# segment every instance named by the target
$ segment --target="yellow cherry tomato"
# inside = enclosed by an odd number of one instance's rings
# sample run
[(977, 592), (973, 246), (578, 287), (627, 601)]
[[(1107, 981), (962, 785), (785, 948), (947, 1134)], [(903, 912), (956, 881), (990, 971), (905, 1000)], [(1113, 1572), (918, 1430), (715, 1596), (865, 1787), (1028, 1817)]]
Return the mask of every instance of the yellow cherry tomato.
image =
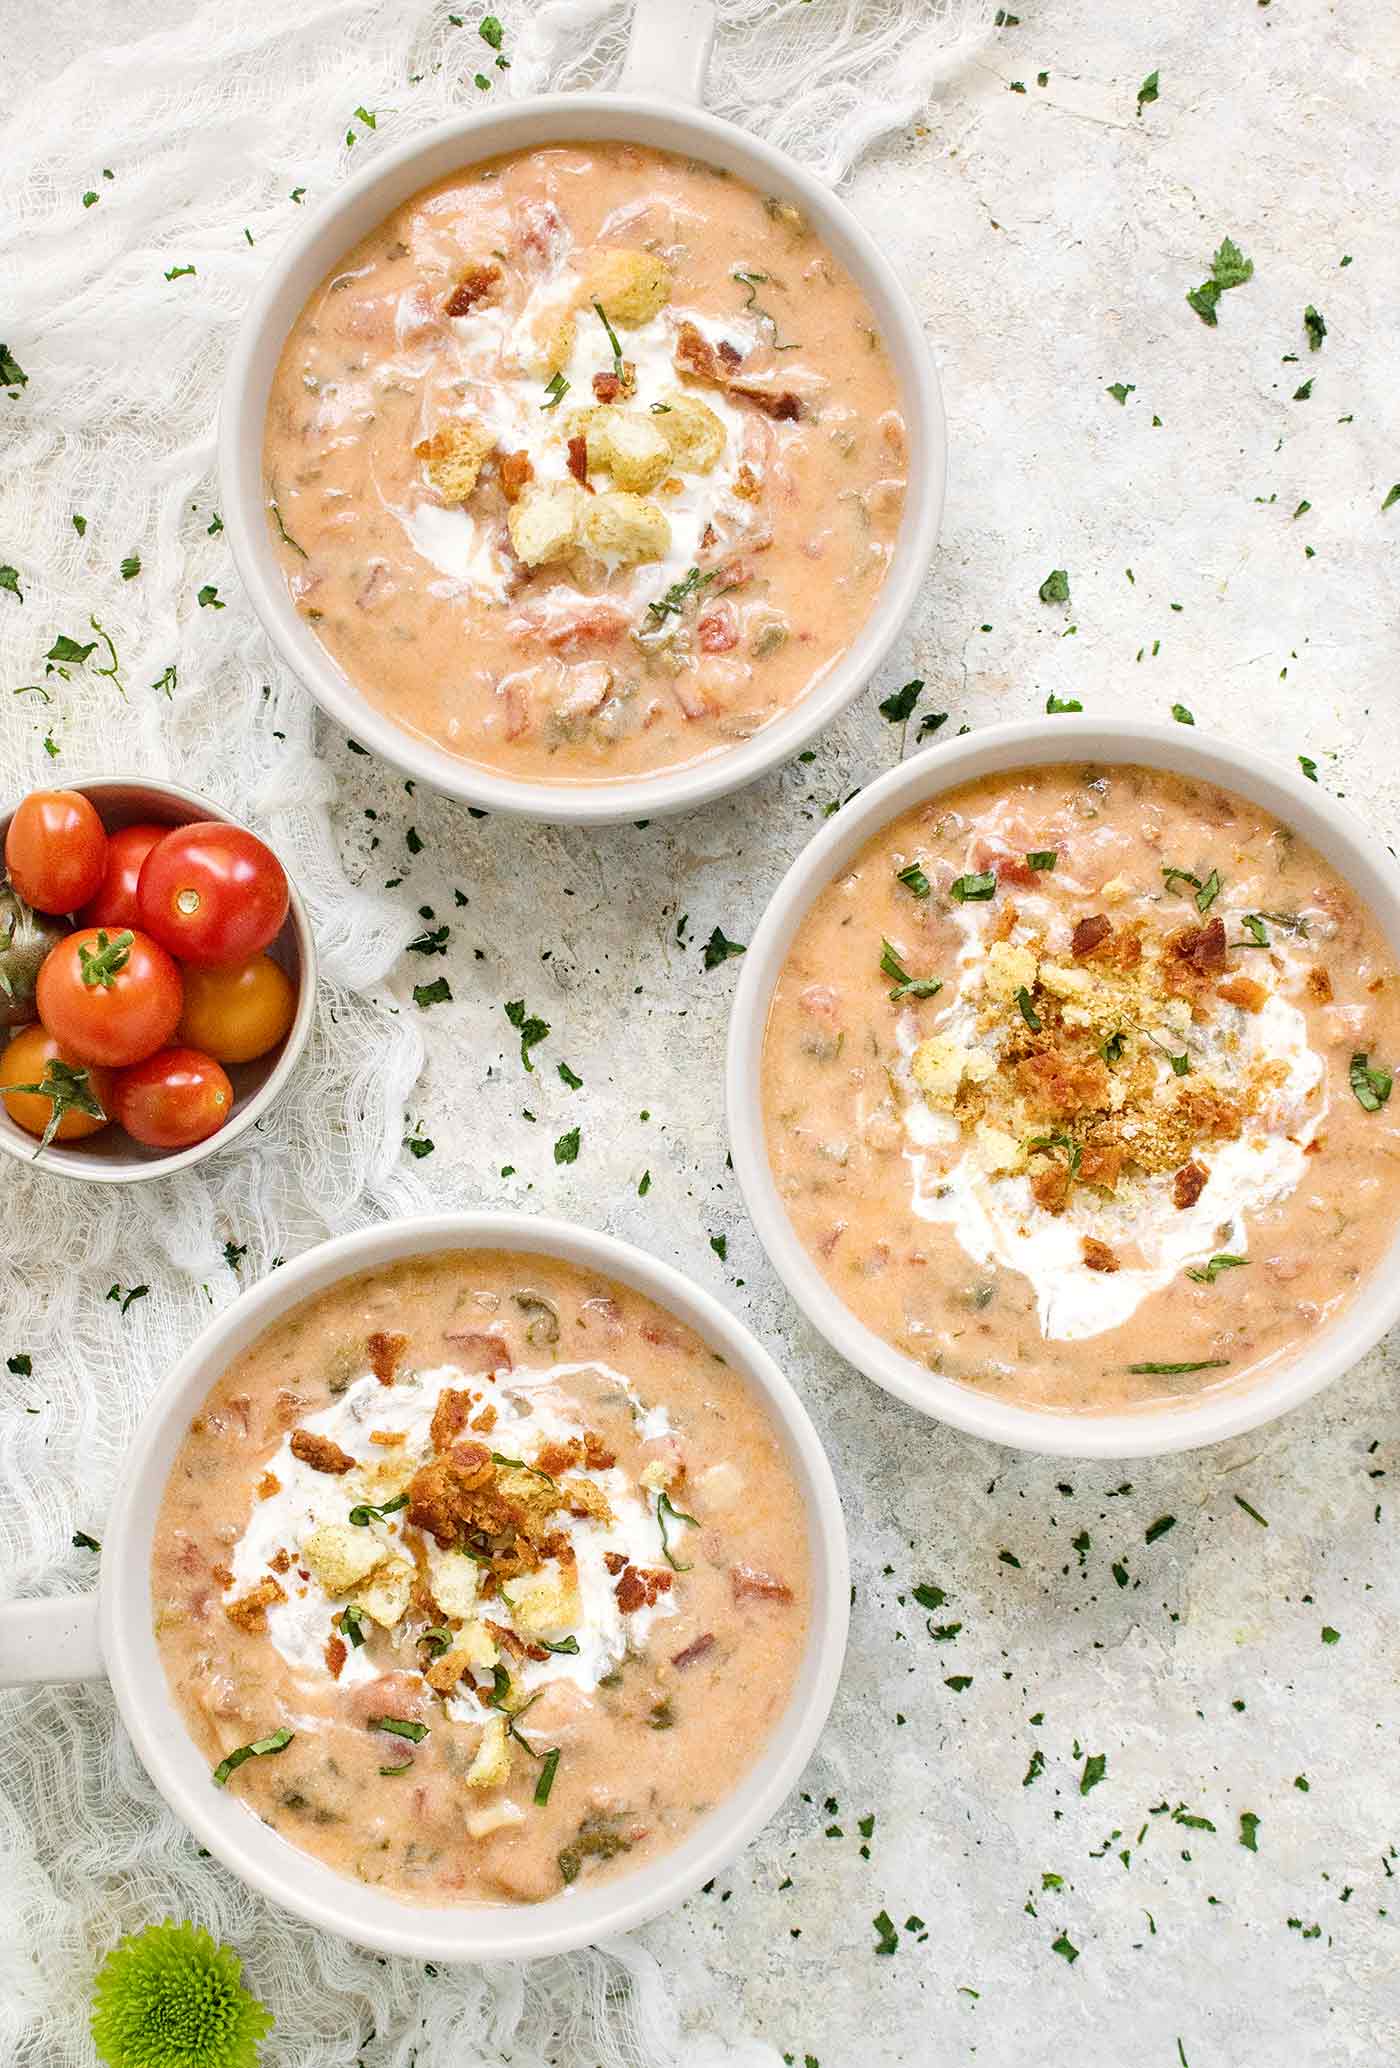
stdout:
[[(44, 1027), (35, 1023), (17, 1034), (0, 1054), (0, 1091), (6, 1111), (18, 1127), (42, 1141), (68, 1142), (83, 1139), (106, 1127), (113, 1110), (114, 1076), (110, 1069), (78, 1063)], [(44, 1090), (14, 1089), (29, 1086), (47, 1086)]]
[(186, 965), (184, 1005), (177, 1036), (178, 1043), (203, 1051), (225, 1065), (249, 1062), (267, 1053), (285, 1037), (295, 1015), (297, 990), (283, 969), (266, 954), (258, 954), (241, 962), (215, 966)]

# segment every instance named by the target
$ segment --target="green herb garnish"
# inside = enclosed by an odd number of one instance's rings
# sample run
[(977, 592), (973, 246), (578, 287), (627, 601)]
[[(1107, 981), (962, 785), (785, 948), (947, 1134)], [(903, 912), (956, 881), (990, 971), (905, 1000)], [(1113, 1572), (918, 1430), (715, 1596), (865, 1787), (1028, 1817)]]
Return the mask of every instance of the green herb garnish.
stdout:
[(678, 1572), (686, 1572), (692, 1568), (688, 1565), (681, 1565), (670, 1550), (667, 1525), (668, 1519), (675, 1522), (682, 1522), (698, 1528), (697, 1518), (675, 1508), (667, 1492), (663, 1490), (657, 1496), (657, 1518), (663, 1553), (672, 1569)]
[(912, 979), (900, 961), (898, 953), (887, 939), (882, 939), (882, 952), (879, 966), (883, 974), (889, 977), (894, 987), (889, 994), (890, 1002), (898, 1002), (907, 997), (928, 998), (937, 994), (943, 987), (942, 980), (932, 978)]
[(265, 1737), (240, 1747), (229, 1753), (214, 1769), (212, 1778), (217, 1786), (225, 1785), (231, 1773), (252, 1757), (280, 1753), (292, 1740), (294, 1732), (284, 1727)]
[(370, 1717), (367, 1722), (367, 1728), (384, 1732), (418, 1744), (429, 1734), (429, 1727), (421, 1722), (385, 1715)]
[(623, 376), (624, 359), (620, 342), (600, 302), (593, 300), (592, 305), (606, 333), (613, 353), (613, 372), (620, 381)]
[(1032, 870), (1039, 872), (1054, 871), (1058, 857), (1058, 850), (1029, 851), (1026, 855), (1027, 866)]
[(1082, 701), (1076, 698), (1062, 699), (1051, 693), (1047, 698), (1045, 709), (1048, 715), (1070, 714), (1082, 712), (1083, 708)]
[(1015, 1001), (1028, 1028), (1033, 1032), (1040, 1032), (1043, 1024), (1035, 1011), (1029, 992), (1023, 985), (1016, 990)]
[(723, 962), (746, 952), (746, 946), (725, 936), (721, 928), (716, 925), (703, 948), (703, 966), (708, 971), (720, 966)]
[(550, 1026), (542, 1018), (528, 1014), (523, 998), (505, 1003), (503, 1009), (509, 1022), (520, 1034), (522, 1065), (528, 1073), (533, 1073), (533, 1065), (530, 1059), (530, 1050), (550, 1035)]
[(339, 1627), (354, 1649), (363, 1645), (366, 1638), (363, 1612), (356, 1604), (347, 1604), (340, 1614), (338, 1619)]
[(279, 535), (282, 541), (294, 550), (305, 560), (309, 557), (297, 540), (289, 534), (285, 526), (277, 500), (272, 500), (270, 507), (275, 519)]
[(1367, 1112), (1377, 1112), (1389, 1100), (1393, 1080), (1391, 1071), (1381, 1066), (1370, 1066), (1367, 1053), (1357, 1052), (1352, 1055), (1349, 1068), (1349, 1083), (1358, 1102)]
[(1061, 568), (1055, 568), (1041, 583), (1038, 590), (1040, 600), (1047, 603), (1068, 603), (1070, 599), (1069, 581), (1067, 571)]
[(492, 1462), (498, 1466), (524, 1471), (543, 1480), (552, 1487), (558, 1483), (549, 1474), (519, 1458), (494, 1452), (490, 1453)]
[(1187, 1267), (1185, 1274), (1190, 1280), (1212, 1286), (1220, 1274), (1226, 1270), (1248, 1266), (1249, 1259), (1228, 1253), (1221, 1253), (1213, 1256), (1204, 1267)]
[(897, 881), (910, 890), (915, 897), (922, 899), (930, 896), (931, 886), (929, 879), (921, 866), (916, 861), (897, 872)]
[(1098, 1053), (1108, 1065), (1116, 1064), (1122, 1057), (1127, 1036), (1120, 1031), (1111, 1035), (1100, 1047)]
[(693, 565), (683, 578), (674, 584), (660, 597), (647, 604), (647, 614), (659, 624), (671, 615), (680, 615), (688, 601), (716, 578), (717, 569), (703, 572)]
[(994, 873), (966, 874), (953, 881), (949, 888), (949, 895), (960, 903), (990, 900), (995, 894), (997, 887), (997, 879)]
[(559, 1748), (554, 1748), (545, 1753), (542, 1767), (535, 1787), (533, 1799), (537, 1806), (544, 1806), (548, 1802), (561, 1756)]
[(1132, 1364), (1125, 1368), (1128, 1373), (1136, 1375), (1155, 1375), (1166, 1376), (1183, 1375), (1214, 1368), (1223, 1368), (1230, 1360), (1212, 1359), (1190, 1362), (1145, 1362)]
[(44, 1097), (50, 1100), (50, 1116), (34, 1154), (38, 1155), (51, 1143), (65, 1114), (72, 1110), (105, 1121), (108, 1117), (91, 1088), (90, 1073), (86, 1067), (72, 1065), (56, 1057), (46, 1060), (43, 1077), (37, 1082), (0, 1086), (0, 1093), (19, 1093)]
[(571, 386), (561, 371), (556, 371), (545, 388), (546, 400), (540, 404), (541, 411), (551, 411), (556, 409)]
[(348, 1520), (354, 1526), (368, 1526), (370, 1522), (383, 1519), (407, 1506), (409, 1501), (409, 1493), (403, 1492), (381, 1505), (358, 1504), (349, 1511)]
[(753, 313), (761, 323), (767, 327), (770, 345), (773, 350), (783, 352), (799, 348), (796, 342), (782, 343), (778, 341), (778, 324), (776, 318), (758, 302), (756, 290), (759, 285), (777, 284), (769, 274), (735, 267), (731, 272), (731, 278), (748, 287), (749, 292), (745, 305), (746, 311)]

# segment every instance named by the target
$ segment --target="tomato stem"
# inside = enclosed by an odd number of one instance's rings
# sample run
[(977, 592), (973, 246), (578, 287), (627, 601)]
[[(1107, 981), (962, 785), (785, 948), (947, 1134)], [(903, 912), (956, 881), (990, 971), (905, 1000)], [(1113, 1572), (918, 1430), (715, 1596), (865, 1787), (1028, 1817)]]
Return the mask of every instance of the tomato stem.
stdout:
[(97, 946), (95, 952), (80, 944), (78, 950), (82, 981), (85, 985), (112, 988), (115, 976), (127, 965), (134, 934), (129, 929), (110, 939), (105, 931), (99, 930), (97, 934)]

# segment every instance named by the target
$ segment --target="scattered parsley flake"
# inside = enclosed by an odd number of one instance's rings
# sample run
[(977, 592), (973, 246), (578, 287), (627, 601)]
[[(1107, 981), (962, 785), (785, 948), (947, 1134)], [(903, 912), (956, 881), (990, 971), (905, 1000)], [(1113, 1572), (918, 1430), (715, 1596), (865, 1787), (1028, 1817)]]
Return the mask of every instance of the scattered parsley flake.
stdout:
[(123, 580), (131, 580), (141, 573), (141, 560), (139, 554), (133, 552), (121, 561), (119, 570)]
[(1075, 1947), (1066, 1934), (1062, 1932), (1052, 1943), (1052, 1950), (1063, 1957), (1071, 1966), (1080, 1956), (1079, 1949)]
[(1078, 698), (1061, 699), (1052, 692), (1047, 698), (1045, 707), (1046, 713), (1050, 715), (1069, 714), (1082, 712), (1083, 708), (1082, 702)]
[(1258, 1815), (1249, 1811), (1240, 1813), (1239, 1845), (1257, 1854), (1257, 1833), (1261, 1821)]
[(435, 1004), (452, 1002), (453, 996), (447, 977), (439, 977), (430, 983), (414, 986), (412, 994), (415, 1005), (421, 1009), (425, 1009)]
[(555, 1140), (553, 1151), (554, 1162), (558, 1165), (572, 1164), (577, 1160), (580, 1144), (580, 1127), (576, 1126)]
[(1135, 384), (1118, 382), (1108, 386), (1106, 390), (1121, 406), (1125, 406), (1128, 395), (1136, 390)]
[(582, 1089), (583, 1079), (575, 1073), (566, 1062), (561, 1061), (557, 1066), (560, 1079), (570, 1090)]
[(1299, 754), (1298, 759), (1301, 770), (1307, 779), (1314, 782), (1318, 780), (1316, 761), (1308, 756)]
[(889, 1956), (894, 1954), (898, 1947), (899, 1936), (887, 1912), (883, 1910), (871, 1920), (877, 1936), (877, 1942), (874, 1950), (877, 1955)]
[(1310, 377), (1296, 389), (1292, 397), (1292, 401), (1305, 401), (1311, 398), (1313, 385), (1313, 381)]
[(1069, 580), (1067, 570), (1056, 567), (1041, 583), (1038, 590), (1039, 599), (1043, 602), (1067, 604), (1070, 600)]
[(1181, 703), (1174, 703), (1171, 708), (1171, 715), (1176, 722), (1191, 726), (1195, 724), (1194, 716), (1187, 706)]
[(171, 282), (182, 277), (192, 276), (196, 274), (196, 267), (192, 264), (177, 266), (167, 271), (164, 276), (166, 282)]
[(1170, 1531), (1176, 1525), (1176, 1518), (1172, 1515), (1162, 1515), (1145, 1530), (1145, 1542), (1151, 1544)]
[(222, 610), (227, 606), (219, 599), (217, 585), (206, 584), (197, 591), (197, 602), (201, 608), (211, 608)]
[(1156, 102), (1159, 97), (1159, 72), (1155, 68), (1142, 82), (1137, 92), (1137, 116), (1141, 116), (1144, 106)]
[(883, 700), (878, 707), (880, 714), (892, 723), (905, 723), (911, 716), (924, 687), (923, 679), (913, 679)]
[(728, 959), (745, 953), (747, 945), (728, 939), (717, 925), (703, 947), (703, 966), (708, 971), (715, 969)]
[(510, 1024), (519, 1032), (521, 1039), (521, 1061), (528, 1074), (534, 1071), (529, 1052), (550, 1034), (550, 1025), (541, 1018), (527, 1013), (524, 999), (506, 1002), (503, 1009)]
[(1105, 1778), (1107, 1769), (1107, 1755), (1103, 1754), (1087, 1755), (1080, 1779), (1079, 1790), (1082, 1797), (1086, 1795)]
[(10, 389), (17, 390), (28, 384), (28, 377), (11, 352), (7, 344), (0, 342), (0, 384)]
[(1310, 350), (1315, 351), (1320, 349), (1327, 332), (1327, 326), (1321, 314), (1311, 303), (1304, 311), (1303, 322), (1308, 335)]
[(24, 600), (23, 594), (19, 586), (18, 570), (11, 565), (2, 565), (0, 569), (0, 590), (6, 590), (13, 594), (21, 604)]
[(1370, 1065), (1367, 1052), (1355, 1052), (1350, 1059), (1349, 1080), (1354, 1096), (1365, 1111), (1375, 1113), (1388, 1101), (1392, 1088), (1392, 1073), (1383, 1067)]

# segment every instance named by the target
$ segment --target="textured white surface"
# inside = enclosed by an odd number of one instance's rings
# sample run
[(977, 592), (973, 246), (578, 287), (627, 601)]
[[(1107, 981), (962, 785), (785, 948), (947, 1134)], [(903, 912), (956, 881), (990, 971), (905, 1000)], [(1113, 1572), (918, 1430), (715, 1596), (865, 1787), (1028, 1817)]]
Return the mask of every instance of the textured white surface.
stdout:
[[(1388, 1347), (1291, 1421), (1212, 1452), (1140, 1466), (1076, 1468), (1000, 1453), (917, 1418), (852, 1374), (803, 1326), (762, 1261), (727, 1172), (718, 1082), (732, 967), (704, 972), (699, 947), (715, 924), (740, 941), (825, 806), (890, 764), (901, 744), (875, 704), (916, 671), (952, 728), (1042, 709), (1048, 693), (1164, 718), (1178, 699), (1205, 725), (1316, 761), (1388, 841), (1400, 825), (1393, 696), (1400, 508), (1379, 509), (1400, 468), (1393, 398), (1397, 311), (1395, 47), (1385, 16), (1304, 0), (1184, 0), (1168, 13), (1020, 0), (1020, 19), (922, 127), (885, 145), (849, 190), (917, 297), (946, 381), (952, 458), (944, 543), (901, 657), (807, 763), (678, 824), (565, 834), (476, 818), (371, 766), (320, 725), (345, 867), (371, 891), (389, 880), (452, 927), (447, 957), (406, 956), (392, 986), (429, 1046), (405, 1130), (437, 1146), (386, 1183), (449, 1203), (543, 1207), (608, 1227), (676, 1260), (730, 1299), (784, 1359), (826, 1434), (848, 1507), (857, 1586), (844, 1692), (804, 1791), (730, 1875), (627, 1951), (660, 1962), (682, 2029), (695, 2033), (769, 2046), (830, 2068), (947, 2068), (963, 2061), (1157, 2068), (1374, 2063), (1396, 2056), (1400, 1809), (1396, 1796), (1395, 1365)], [(281, 2023), (273, 2061), (392, 2068), (500, 2060), (518, 2008), (503, 1980), (385, 1967), (281, 1924), (205, 1864), (154, 1803), (96, 1693), (33, 1698), (9, 1738), (63, 1812), (35, 1859), (21, 1824), (0, 1824), (45, 1928), (42, 1961), (7, 1947), (0, 2017), (33, 2012), (23, 2063), (78, 2062), (87, 1967), (116, 1934), (169, 1906), (236, 1940)], [(89, 1373), (40, 1372), (3, 1398), (63, 1403), (49, 1513), (26, 1537), (34, 1581), (116, 1468), (122, 1443)], [(613, 1965), (530, 2000), (508, 2058), (578, 2068), (604, 2057), (597, 2030), (627, 2046)], [(91, 1255), (61, 1291), (80, 1310), (87, 1278), (149, 1279), (153, 1291), (109, 1337), (127, 1368), (190, 1301), (158, 1240), (119, 1260), (104, 1229), (80, 1224)], [(9, 30), (36, 81), (122, 26), (123, 10), (37, 10)], [(1208, 330), (1184, 303), (1225, 233), (1256, 263)], [(272, 1213), (252, 1186), (225, 1207), (248, 1276), (268, 1268)], [(213, 558), (195, 579), (224, 580), (240, 660), (255, 680), (281, 680)], [(553, 1026), (527, 1078), (501, 1004), (521, 996)], [(1042, 606), (1036, 587), (1054, 566), (1069, 570), (1071, 607)], [(443, 973), (455, 1002), (416, 1011), (410, 986)], [(54, 1298), (52, 1265), (26, 1254), (27, 1298)], [(879, 1958), (870, 1919), (884, 1909), (901, 1930), (898, 1952)], [(21, 1347), (26, 1309), (7, 1296), (0, 1353)], [(1301, 312), (1314, 303), (1329, 324), (1322, 351), (1309, 353)], [(302, 177), (292, 134), (282, 144), (278, 189)], [(670, 2059), (656, 2031), (615, 2059)], [(578, 1124), (579, 1160), (556, 1166), (552, 1142)], [(1138, 82), (1157, 68), (1162, 97), (1134, 114)], [(1085, 1754), (1107, 1756), (1103, 1782), (1080, 1794)], [(151, 190), (149, 264), (170, 196)], [(932, 1617), (910, 1599), (920, 1581), (947, 1593)], [(1260, 1817), (1256, 1853), (1238, 1844), (1240, 1812)], [(337, 90), (361, 98), (350, 58)]]

